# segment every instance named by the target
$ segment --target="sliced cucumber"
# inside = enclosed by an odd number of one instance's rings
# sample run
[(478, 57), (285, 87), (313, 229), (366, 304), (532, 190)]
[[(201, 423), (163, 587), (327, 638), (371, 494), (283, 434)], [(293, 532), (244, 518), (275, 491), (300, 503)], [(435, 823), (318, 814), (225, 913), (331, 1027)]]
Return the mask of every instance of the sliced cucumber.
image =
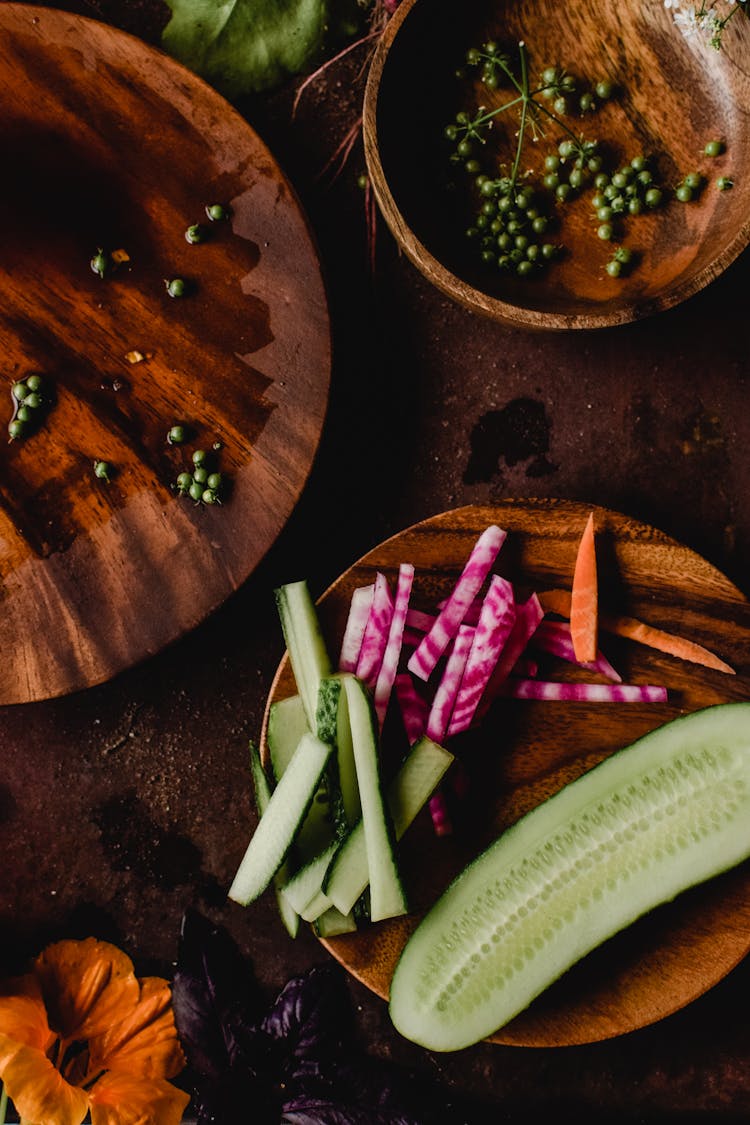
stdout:
[[(387, 790), (388, 803), (396, 839), (401, 837), (434, 791), (454, 757), (445, 749), (425, 737), (413, 746)], [(368, 861), (363, 824), (361, 819), (340, 845), (325, 875), (323, 890), (330, 901), (344, 914), (351, 911), (369, 882)]]
[[(304, 734), (310, 731), (301, 697), (296, 695), (271, 704), (267, 732), (267, 742), (270, 761), (275, 779), (280, 779), (292, 758)], [(329, 788), (325, 777), (316, 793), (295, 840), (295, 852), (300, 864), (304, 865), (315, 855), (331, 843), (332, 835)]]
[(344, 684), (348, 705), (354, 757), (362, 807), (362, 820), (367, 856), (371, 902), (371, 919), (376, 921), (400, 915), (407, 911), (406, 899), (399, 875), (394, 850), (394, 835), (390, 815), (383, 795), (380, 776), (377, 721), (370, 698), (363, 684), (354, 677), (346, 677)]
[(321, 631), (316, 611), (306, 582), (302, 581), (285, 585), (275, 591), (276, 602), (292, 669), (299, 693), (303, 701), (309, 729), (315, 731), (319, 684), (321, 679), (331, 675), (332, 666)]
[(307, 732), (303, 737), (294, 755), (273, 792), (264, 813), (260, 819), (229, 891), (230, 898), (244, 905), (255, 899), (264, 891), (283, 862), (296, 837), (316, 792), (321, 777), (331, 753), (331, 747)]
[(315, 934), (322, 938), (336, 937), (346, 933), (356, 932), (357, 926), (355, 919), (351, 914), (345, 915), (341, 913), (335, 908), (331, 907), (320, 916), (314, 923)]
[(436, 903), (405, 946), (391, 983), (390, 1011), (395, 1027), (406, 1037), (432, 1050), (448, 1051), (466, 1047), (499, 1029), (587, 952), (658, 905), (750, 856), (750, 702), (716, 706), (671, 722), (609, 758), (524, 817), (467, 868)]
[[(284, 886), (283, 892), (289, 903), (300, 915), (304, 917), (307, 905), (321, 892), (322, 882), (328, 867), (338, 847), (338, 842), (331, 840), (326, 849), (315, 855), (294, 874)], [(323, 904), (322, 909), (305, 920), (312, 921), (324, 910), (332, 904), (328, 902)]]
[[(283, 924), (291, 937), (296, 938), (299, 931), (300, 916), (290, 905), (282, 892), (282, 887), (288, 880), (290, 875), (286, 859), (279, 868), (273, 879), (278, 909)], [(267, 776), (261, 762), (260, 755), (256, 744), (250, 742), (250, 766), (258, 814), (262, 817), (268, 806), (272, 793), (272, 789)]]

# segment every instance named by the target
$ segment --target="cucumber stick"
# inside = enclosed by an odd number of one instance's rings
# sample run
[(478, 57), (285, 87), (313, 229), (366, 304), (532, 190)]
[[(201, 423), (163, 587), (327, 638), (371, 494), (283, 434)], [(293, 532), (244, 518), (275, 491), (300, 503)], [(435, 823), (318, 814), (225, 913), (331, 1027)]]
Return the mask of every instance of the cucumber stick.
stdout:
[(299, 693), (303, 701), (308, 724), (311, 731), (316, 730), (316, 714), (320, 679), (331, 675), (332, 667), (314, 605), (306, 582), (302, 581), (282, 586), (275, 591), (276, 602), (292, 669)]
[[(287, 869), (286, 859), (275, 873), (273, 881), (279, 913), (283, 924), (291, 937), (296, 938), (299, 931), (300, 916), (289, 904), (282, 892), (282, 887), (288, 880), (290, 873)], [(250, 766), (258, 814), (262, 817), (268, 806), (272, 793), (272, 789), (262, 765), (259, 752), (256, 744), (251, 742), (250, 747)]]
[[(303, 736), (309, 729), (301, 697), (297, 695), (276, 702), (270, 707), (266, 739), (273, 775), (277, 782), (281, 778), (293, 756)], [(331, 823), (328, 787), (323, 779), (295, 840), (295, 855), (302, 866), (314, 855), (331, 843)]]
[[(447, 750), (424, 737), (412, 747), (397, 774), (388, 786), (388, 806), (391, 814), (395, 838), (399, 840), (436, 788), (453, 760), (453, 756)], [(363, 824), (361, 819), (341, 844), (326, 873), (323, 890), (331, 903), (345, 915), (351, 910), (367, 886), (369, 879), (368, 865)]]
[(362, 809), (362, 820), (368, 865), (372, 922), (407, 913), (407, 903), (399, 875), (394, 849), (394, 832), (381, 785), (379, 762), (379, 738), (377, 721), (371, 700), (364, 685), (355, 677), (349, 676), (343, 681), (348, 705), (353, 751)]
[(283, 862), (292, 845), (314, 797), (332, 749), (309, 732), (304, 735), (272, 794), (264, 813), (260, 819), (229, 891), (230, 898), (244, 905), (255, 899), (264, 891)]
[(750, 856), (750, 702), (719, 705), (672, 721), (607, 759), (521, 819), (466, 868), (430, 910), (404, 948), (391, 984), (390, 1012), (394, 1025), (404, 1036), (432, 1050), (461, 1050), (499, 1029), (585, 954), (651, 909)]

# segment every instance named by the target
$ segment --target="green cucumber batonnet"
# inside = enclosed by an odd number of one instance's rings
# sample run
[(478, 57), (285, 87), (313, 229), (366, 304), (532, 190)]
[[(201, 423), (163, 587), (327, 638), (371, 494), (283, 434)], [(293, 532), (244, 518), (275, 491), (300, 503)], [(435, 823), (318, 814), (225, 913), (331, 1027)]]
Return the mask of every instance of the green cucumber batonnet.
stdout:
[(498, 1030), (588, 952), (650, 910), (688, 888), (734, 866), (750, 856), (750, 703), (729, 703), (678, 718), (619, 751), (522, 818), (465, 869), (427, 914), (404, 948), (391, 984), (390, 1011), (394, 1025), (404, 1036), (434, 1051), (461, 1050)]

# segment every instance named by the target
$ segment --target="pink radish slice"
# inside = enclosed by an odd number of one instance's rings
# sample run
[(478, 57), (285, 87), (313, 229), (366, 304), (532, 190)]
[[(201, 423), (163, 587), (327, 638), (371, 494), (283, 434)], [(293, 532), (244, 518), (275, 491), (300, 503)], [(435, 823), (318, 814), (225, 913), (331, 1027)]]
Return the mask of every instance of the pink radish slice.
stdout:
[(577, 665), (587, 670), (601, 675), (617, 683), (622, 682), (622, 677), (613, 667), (601, 651), (597, 651), (597, 659), (592, 662), (580, 662), (576, 659), (568, 622), (543, 621), (534, 634), (533, 639), (534, 646), (550, 654)]
[(472, 644), (452, 711), (448, 734), (453, 735), (467, 730), (471, 723), (476, 709), (514, 626), (516, 615), (514, 592), (510, 582), (497, 575), (493, 575), (481, 609)]
[(361, 587), (354, 590), (352, 597), (339, 660), (339, 671), (353, 673), (356, 669), (374, 594), (374, 583), (368, 586)]
[(377, 572), (373, 597), (356, 670), (357, 677), (365, 683), (368, 688), (373, 689), (379, 672), (386, 646), (393, 612), (393, 599), (387, 581), (382, 573)]
[(456, 635), (468, 608), (479, 592), (489, 572), (506, 537), (506, 532), (494, 525), (490, 525), (479, 537), (449, 598), (431, 628), (410, 658), (408, 665), (409, 671), (426, 681), (433, 671), (452, 637)]
[(409, 608), (407, 615), (406, 622), (407, 627), (423, 634), (428, 632), (432, 627), (436, 619), (435, 616), (413, 608)]
[(596, 684), (557, 682), (510, 678), (506, 683), (503, 694), (511, 698), (542, 701), (565, 701), (631, 703), (667, 703), (667, 690), (662, 686), (622, 684)]
[[(463, 623), (475, 626), (478, 623), (483, 599), (477, 596), (468, 607), (464, 616)], [(440, 612), (447, 604), (448, 599), (444, 599), (437, 603), (437, 607)]]
[(515, 668), (520, 658), (524, 656), (527, 645), (544, 617), (544, 611), (536, 594), (532, 594), (527, 601), (516, 606), (516, 618), (513, 628), (475, 713), (475, 722), (482, 721), (491, 704), (501, 690), (503, 685)]
[(442, 743), (448, 730), (451, 716), (475, 633), (475, 629), (465, 625), (460, 625), (444, 671), (433, 698), (427, 723), (427, 735), (437, 743)]
[(431, 798), (429, 804), (429, 808), (435, 833), (438, 836), (444, 836), (452, 834), (453, 829), (445, 797), (439, 790)]
[(402, 647), (404, 630), (414, 577), (414, 565), (405, 563), (400, 565), (393, 611), (386, 645), (374, 690), (374, 706), (381, 728), (385, 718), (397, 670)]
[(412, 745), (424, 735), (426, 729), (429, 707), (426, 701), (417, 693), (409, 673), (401, 673), (396, 676), (394, 686), (406, 733), (409, 744)]

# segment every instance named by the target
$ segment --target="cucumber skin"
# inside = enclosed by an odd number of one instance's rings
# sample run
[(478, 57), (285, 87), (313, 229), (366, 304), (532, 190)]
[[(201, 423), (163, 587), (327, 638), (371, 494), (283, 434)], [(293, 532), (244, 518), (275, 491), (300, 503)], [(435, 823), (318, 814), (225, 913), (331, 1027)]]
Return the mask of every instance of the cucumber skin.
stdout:
[[(609, 757), (521, 819), (462, 871), (427, 914), (403, 949), (391, 983), (390, 1012), (395, 1028), (406, 1037), (434, 1051), (462, 1050), (498, 1030), (588, 952), (653, 908), (676, 897), (680, 892), (733, 867), (750, 856), (750, 702), (718, 705), (671, 721)], [(619, 844), (619, 872), (614, 889), (607, 888), (598, 902), (584, 899), (584, 877), (579, 875), (572, 919), (543, 914), (529, 942), (546, 926), (553, 936), (514, 973), (510, 953), (506, 965), (512, 976), (498, 989), (491, 962), (502, 956), (505, 938), (493, 946), (489, 930), (506, 920), (497, 904), (489, 924), (476, 932), (481, 923), (476, 912), (466, 919), (466, 913), (487, 903), (486, 896), (509, 871), (577, 817), (605, 801), (681, 755), (731, 752), (737, 760), (733, 773), (740, 806), (727, 828), (717, 831), (713, 838), (692, 840), (676, 848), (674, 835), (664, 836), (677, 857), (646, 858), (654, 870), (632, 876)], [(475, 1002), (468, 1013), (456, 1010), (456, 1002), (445, 996), (445, 987), (481, 948), (485, 975), (471, 978)], [(691, 822), (709, 814), (709, 797), (696, 797), (689, 810)], [(463, 951), (446, 955), (442, 941), (447, 934), (454, 944), (463, 941)], [(559, 877), (564, 862), (554, 861), (548, 879)], [(646, 810), (633, 811), (629, 827), (644, 820)], [(472, 941), (463, 940), (468, 929)]]

